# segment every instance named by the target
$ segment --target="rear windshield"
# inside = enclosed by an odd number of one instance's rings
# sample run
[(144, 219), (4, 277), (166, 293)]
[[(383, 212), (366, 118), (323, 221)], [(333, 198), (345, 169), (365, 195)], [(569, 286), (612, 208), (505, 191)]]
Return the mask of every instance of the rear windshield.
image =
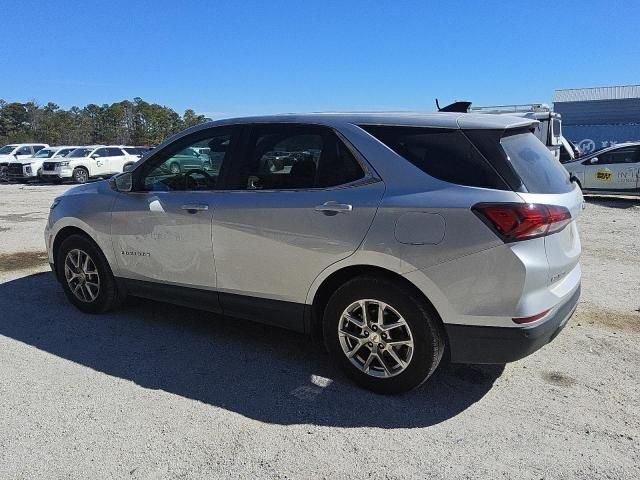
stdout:
[(571, 191), (573, 187), (568, 173), (548, 149), (532, 133), (521, 133), (503, 137), (500, 142), (510, 164), (520, 178), (527, 191), (531, 193), (565, 193)]
[(395, 126), (361, 125), (362, 128), (382, 142), (399, 155), (427, 174), (440, 180), (460, 185), (505, 190), (510, 189), (502, 178), (465, 135), (462, 131), (455, 129)]

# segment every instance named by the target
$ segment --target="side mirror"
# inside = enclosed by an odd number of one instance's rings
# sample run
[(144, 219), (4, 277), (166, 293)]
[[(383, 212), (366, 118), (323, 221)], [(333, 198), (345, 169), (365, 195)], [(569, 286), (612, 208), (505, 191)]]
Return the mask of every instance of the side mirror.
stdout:
[(594, 157), (589, 160), (590, 165), (591, 164), (595, 164), (598, 163), (598, 157)]
[(95, 159), (99, 158), (100, 156), (101, 155), (94, 154), (90, 156), (90, 158)]
[(133, 164), (128, 164), (124, 166), (123, 171), (124, 172), (129, 172), (133, 170)]
[(119, 192), (131, 192), (133, 184), (133, 177), (132, 173), (128, 172), (124, 172), (124, 173), (116, 175), (113, 179), (112, 187)]

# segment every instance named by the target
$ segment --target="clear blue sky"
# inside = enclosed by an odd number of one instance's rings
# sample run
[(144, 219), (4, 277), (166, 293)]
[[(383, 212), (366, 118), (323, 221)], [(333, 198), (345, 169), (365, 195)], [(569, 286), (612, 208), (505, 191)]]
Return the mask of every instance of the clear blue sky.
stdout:
[(189, 107), (213, 117), (297, 111), (356, 110), (433, 110), (436, 95), (444, 103), (468, 98), (478, 105), (552, 100), (553, 89), (640, 83), (640, 1), (619, 1), (439, 1), (248, 1), (113, 1), (20, 0), (2, 2), (0, 98), (10, 101), (53, 101), (62, 106), (109, 103), (138, 96), (182, 111)]

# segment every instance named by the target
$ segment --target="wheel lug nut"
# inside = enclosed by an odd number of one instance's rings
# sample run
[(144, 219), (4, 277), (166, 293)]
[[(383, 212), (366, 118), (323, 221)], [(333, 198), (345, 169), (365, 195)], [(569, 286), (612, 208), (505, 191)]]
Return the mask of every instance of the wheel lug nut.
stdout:
[(365, 337), (368, 337), (369, 336), (369, 332), (367, 331), (365, 331), (364, 334)]
[(373, 325), (372, 328), (373, 331), (377, 331), (377, 326), (375, 325)]
[(381, 336), (383, 340), (384, 338), (386, 341), (387, 336), (384, 332)]
[(384, 344), (380, 343), (378, 346), (379, 349), (383, 350), (384, 348)]
[(368, 347), (372, 348), (373, 347), (373, 343), (371, 342), (370, 342), (366, 345), (368, 345)]

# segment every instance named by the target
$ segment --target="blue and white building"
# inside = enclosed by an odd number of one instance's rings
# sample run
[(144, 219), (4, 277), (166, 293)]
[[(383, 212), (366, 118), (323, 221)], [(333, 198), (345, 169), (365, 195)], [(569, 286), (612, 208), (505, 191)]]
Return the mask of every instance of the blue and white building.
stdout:
[(640, 140), (640, 85), (629, 85), (627, 86), (618, 86), (556, 90), (554, 96), (554, 111), (561, 114), (563, 135), (578, 145), (583, 152), (588, 153), (614, 144)]

